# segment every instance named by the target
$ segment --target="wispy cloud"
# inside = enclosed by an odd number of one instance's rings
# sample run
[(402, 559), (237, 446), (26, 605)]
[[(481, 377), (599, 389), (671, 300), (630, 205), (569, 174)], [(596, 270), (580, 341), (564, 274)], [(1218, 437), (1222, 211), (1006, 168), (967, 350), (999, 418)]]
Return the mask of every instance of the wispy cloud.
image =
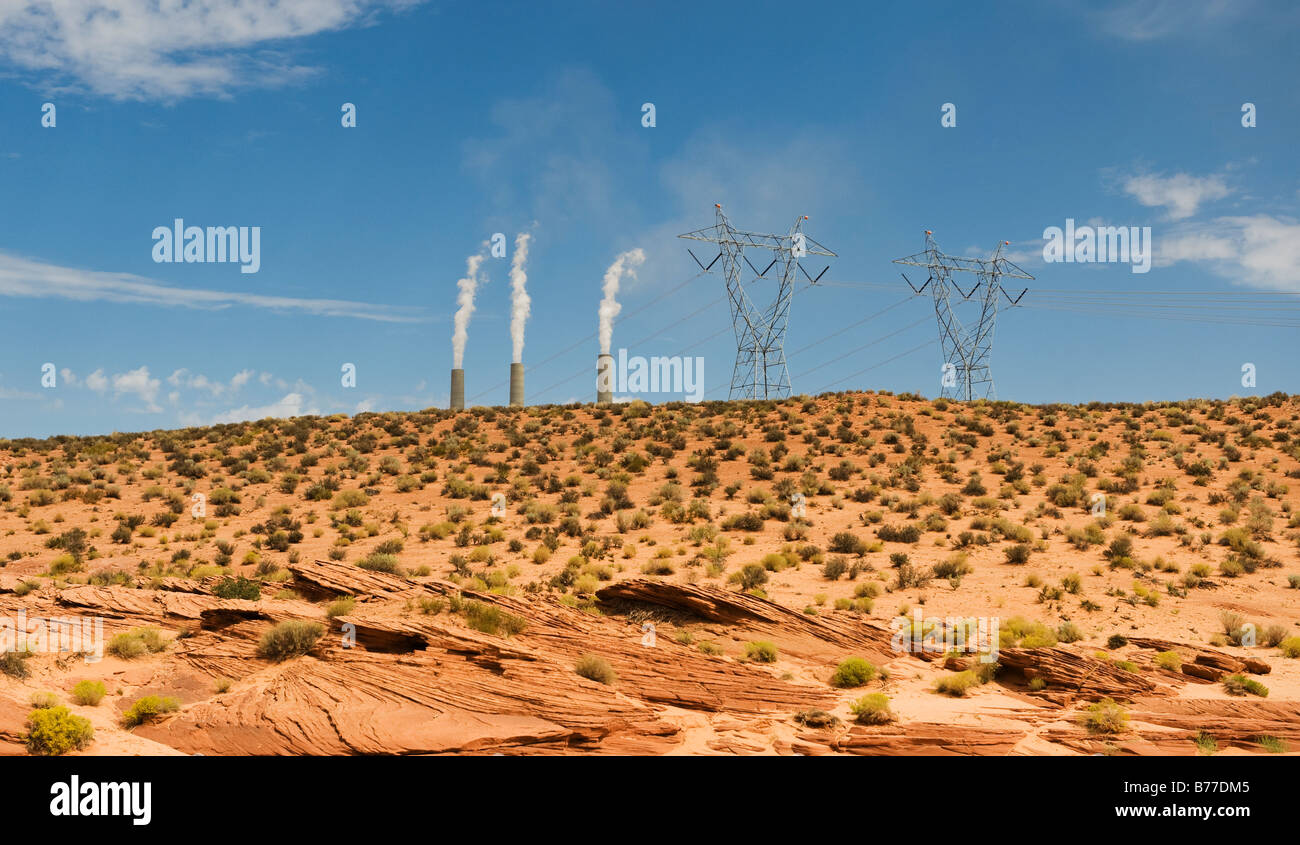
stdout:
[(182, 413), (179, 418), (183, 424), (191, 426), (251, 421), (269, 418), (284, 418), (307, 415), (320, 415), (320, 410), (309, 403), (302, 393), (292, 392), (269, 404), (260, 406), (246, 405), (208, 416), (197, 413)]
[(290, 40), (368, 23), (380, 10), (418, 5), (423, 0), (300, 0), (278, 3), (252, 3), (241, 0), (45, 0), (0, 3), (0, 57), (13, 66), (39, 74), (47, 88), (82, 88), (116, 99), (173, 101), (198, 95), (228, 96), (234, 89), (252, 86), (277, 87), (314, 75), (318, 69), (298, 63), (285, 52)]
[(1238, 284), (1273, 290), (1300, 292), (1300, 221), (1263, 214), (1250, 216), (1222, 217), (1207, 222), (1182, 224), (1156, 240), (1156, 265), (1167, 266), (1182, 262), (1205, 262), (1217, 274)]
[(1123, 183), (1123, 190), (1143, 205), (1150, 207), (1164, 207), (1169, 220), (1182, 220), (1193, 216), (1203, 203), (1223, 198), (1233, 192), (1221, 175), (1197, 176), (1181, 172), (1168, 176), (1161, 174), (1144, 174), (1129, 176)]
[(80, 301), (103, 301), (213, 310), (239, 306), (259, 308), (277, 311), (295, 311), (321, 316), (349, 317), (386, 322), (423, 322), (426, 318), (418, 315), (419, 309), (328, 299), (308, 299), (212, 290), (170, 287), (147, 278), (130, 274), (87, 270), (62, 266), (25, 258), (0, 251), (0, 296), (39, 298), (57, 298)]
[(1097, 29), (1104, 34), (1127, 41), (1146, 42), (1185, 35), (1201, 35), (1219, 31), (1225, 26), (1250, 15), (1258, 6), (1253, 0), (1121, 0), (1101, 3), (1093, 2), (1074, 4), (1076, 8), (1089, 18)]

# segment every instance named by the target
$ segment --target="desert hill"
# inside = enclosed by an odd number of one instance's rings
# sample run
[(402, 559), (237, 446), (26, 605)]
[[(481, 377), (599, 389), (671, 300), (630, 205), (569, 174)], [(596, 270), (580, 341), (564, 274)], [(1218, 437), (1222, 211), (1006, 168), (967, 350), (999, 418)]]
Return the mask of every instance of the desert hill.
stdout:
[[(28, 739), (32, 714), (67, 707), (38, 724), (76, 736), (79, 715), (95, 733), (66, 747), (83, 754), (617, 753), (1122, 754), (1273, 753), (1300, 749), (1300, 512), (1300, 399), (1284, 396), (1134, 405), (1030, 406), (1007, 402), (960, 403), (881, 393), (843, 393), (770, 402), (496, 408), (277, 420), (109, 436), (0, 441), (0, 601), (5, 619), (103, 618), (103, 660), (40, 648), (7, 654), (0, 666), (0, 744), (12, 753), (52, 750)], [(975, 635), (995, 625), (996, 663)], [(899, 651), (899, 630), (915, 634), (912, 651)]]

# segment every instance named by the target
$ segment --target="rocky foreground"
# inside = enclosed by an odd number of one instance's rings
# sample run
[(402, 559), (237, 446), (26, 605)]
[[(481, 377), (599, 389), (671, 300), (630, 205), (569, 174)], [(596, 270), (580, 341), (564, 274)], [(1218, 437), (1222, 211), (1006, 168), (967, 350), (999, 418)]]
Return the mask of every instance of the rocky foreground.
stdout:
[[(3, 612), (50, 617), (93, 613), (106, 618), (105, 637), (151, 625), (171, 640), (165, 650), (144, 660), (84, 664), (74, 656), (37, 655), (26, 687), (71, 686), (84, 677), (112, 677), (133, 687), (97, 723), (99, 753), (288, 754), (602, 753), (955, 754), (1062, 753), (1193, 754), (1197, 736), (1211, 730), (1220, 750), (1257, 751), (1261, 735), (1300, 744), (1300, 703), (1180, 697), (1185, 687), (1211, 687), (1229, 673), (1269, 674), (1269, 663), (1192, 643), (1134, 639), (1127, 648), (1138, 672), (1072, 647), (1003, 649), (996, 683), (944, 712), (909, 712), (906, 702), (933, 699), (929, 677), (963, 667), (964, 657), (901, 656), (891, 648), (892, 628), (860, 617), (814, 617), (752, 595), (705, 586), (626, 579), (599, 590), (600, 616), (545, 597), (516, 598), (320, 561), (291, 565), (293, 591), (313, 599), (354, 597), (351, 612), (329, 618), (320, 603), (296, 600), (218, 598), (207, 583), (176, 578), (161, 589), (83, 585), (28, 596), (0, 595)], [(900, 715), (886, 725), (855, 724), (842, 695), (815, 672), (853, 655), (890, 670), (889, 680), (872, 684), (893, 694)], [(313, 620), (326, 629), (307, 654), (279, 661), (259, 657), (258, 642), (272, 625), (286, 620)], [(1107, 698), (1127, 701), (1130, 723), (1121, 735), (1099, 737), (1076, 719), (1082, 705)], [(176, 695), (187, 703), (179, 712), (127, 731), (115, 719), (137, 694)], [(510, 636), (476, 631), (446, 605), (454, 596), (523, 621)], [(774, 665), (706, 654), (689, 644), (704, 640), (720, 643), (771, 642), (781, 655)], [(0, 734), (13, 752), (22, 753), (24, 704), (10, 688), (0, 709)], [(617, 675), (609, 684), (587, 679), (574, 672), (575, 661), (595, 653), (606, 659)], [(1172, 649), (1184, 659), (1181, 672), (1158, 669), (1150, 658)], [(1029, 688), (1036, 677), (1047, 683), (1040, 691)]]

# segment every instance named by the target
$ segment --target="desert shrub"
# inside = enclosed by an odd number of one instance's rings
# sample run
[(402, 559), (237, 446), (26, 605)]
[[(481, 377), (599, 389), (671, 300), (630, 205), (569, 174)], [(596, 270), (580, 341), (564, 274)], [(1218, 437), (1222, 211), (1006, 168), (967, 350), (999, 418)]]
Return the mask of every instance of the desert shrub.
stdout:
[(823, 577), (832, 581), (837, 580), (847, 572), (848, 568), (847, 560), (841, 556), (834, 556), (825, 563), (822, 570)]
[(1023, 543), (1018, 543), (1003, 550), (1007, 563), (1020, 565), (1028, 562), (1031, 552), (1031, 547)]
[(589, 680), (608, 685), (613, 684), (617, 679), (617, 674), (609, 662), (603, 658), (590, 654), (584, 654), (576, 662), (574, 668), (577, 674)]
[(958, 578), (973, 571), (973, 567), (968, 561), (968, 555), (963, 552), (958, 552), (933, 565), (933, 573), (936, 578), (947, 579)]
[(356, 599), (352, 596), (346, 596), (338, 599), (329, 604), (326, 610), (326, 614), (327, 618), (333, 618), (350, 614), (355, 609)]
[(7, 651), (0, 655), (0, 671), (11, 677), (22, 679), (29, 677), (30, 671), (25, 664), (26, 660), (32, 656), (31, 652)]
[(258, 645), (258, 655), (277, 662), (308, 653), (324, 632), (324, 627), (320, 623), (301, 620), (286, 620), (275, 625), (264, 633)]
[(1242, 696), (1249, 694), (1261, 697), (1268, 697), (1269, 689), (1261, 683), (1242, 674), (1234, 674), (1224, 678), (1222, 682), (1226, 692), (1231, 695)]
[(877, 529), (877, 536), (880, 540), (888, 542), (913, 543), (918, 542), (921, 536), (921, 529), (914, 524), (909, 523), (901, 526), (893, 526), (886, 524)]
[(795, 722), (810, 728), (818, 729), (836, 727), (841, 720), (823, 709), (810, 709), (798, 713), (793, 717)]
[(521, 632), (526, 626), (526, 620), (502, 610), (497, 606), (475, 601), (470, 601), (465, 603), (463, 608), (467, 625), (473, 629), (481, 632), (495, 635), (503, 632), (509, 635)]
[(1300, 658), (1300, 636), (1292, 636), (1282, 640), (1278, 645), (1284, 656), (1288, 658)]
[(851, 688), (863, 686), (871, 681), (876, 676), (876, 667), (864, 659), (857, 657), (852, 657), (840, 663), (830, 681), (831, 685), (840, 688)]
[(94, 736), (93, 727), (88, 719), (74, 714), (65, 706), (34, 709), (28, 716), (26, 724), (27, 729), (26, 744), (29, 754), (45, 756), (58, 756), (73, 750), (83, 750), (91, 744)]
[(1065, 643), (1073, 643), (1083, 639), (1083, 634), (1074, 622), (1066, 621), (1061, 624), (1058, 629), (1056, 635), (1059, 641)]
[(762, 516), (753, 512), (747, 512), (728, 517), (722, 521), (721, 526), (724, 530), (761, 531), (764, 523)]
[(1176, 651), (1169, 650), (1157, 654), (1154, 659), (1155, 664), (1160, 668), (1175, 672), (1181, 672), (1182, 660)]
[(940, 679), (936, 683), (936, 690), (940, 693), (955, 697), (964, 697), (970, 689), (980, 685), (979, 679), (975, 672), (967, 670), (952, 674)]
[(1080, 716), (1080, 723), (1089, 733), (1102, 734), (1114, 734), (1122, 732), (1127, 728), (1128, 716), (1124, 709), (1108, 698), (1090, 705)]
[(236, 578), (225, 577), (213, 587), (213, 594), (221, 598), (230, 599), (260, 600), (261, 590), (260, 584), (241, 575)]
[(30, 704), (33, 708), (40, 709), (55, 707), (59, 704), (57, 695), (52, 692), (46, 691), (39, 691), (33, 693), (30, 698)]
[(75, 685), (72, 691), (73, 700), (79, 705), (92, 706), (98, 705), (106, 693), (105, 685), (100, 681), (83, 680)]
[(761, 563), (751, 563), (744, 566), (730, 577), (731, 582), (739, 583), (742, 589), (746, 591), (753, 590), (770, 580), (767, 570)]
[(872, 693), (862, 697), (850, 704), (850, 710), (858, 722), (864, 724), (885, 724), (893, 721), (896, 717), (890, 709), (888, 696), (882, 693)]
[(176, 712), (179, 708), (179, 702), (175, 697), (148, 695), (137, 700), (123, 715), (123, 723), (126, 728), (134, 727), (148, 722), (165, 713)]
[(167, 645), (158, 629), (150, 627), (142, 627), (114, 635), (110, 641), (107, 648), (110, 653), (123, 659), (133, 659), (149, 653), (156, 653), (165, 649)]
[(373, 553), (357, 562), (357, 566), (364, 569), (392, 574), (401, 574), (402, 571), (397, 557), (393, 554)]
[(834, 553), (845, 554), (864, 555), (867, 551), (867, 545), (852, 532), (838, 532), (832, 536), (828, 546), (829, 551)]
[(1113, 650), (1122, 648), (1128, 645), (1128, 640), (1123, 634), (1112, 634), (1107, 641), (1107, 648)]
[(743, 652), (744, 659), (762, 663), (775, 663), (778, 658), (778, 648), (770, 641), (752, 641), (745, 643)]

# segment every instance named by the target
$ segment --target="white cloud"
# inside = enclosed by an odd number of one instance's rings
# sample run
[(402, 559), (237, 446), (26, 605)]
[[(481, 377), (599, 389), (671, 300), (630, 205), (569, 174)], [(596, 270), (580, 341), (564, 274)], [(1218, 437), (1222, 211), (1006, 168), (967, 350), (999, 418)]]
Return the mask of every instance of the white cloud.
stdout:
[(1184, 173), (1177, 173), (1171, 176), (1151, 174), (1130, 176), (1124, 181), (1123, 190), (1138, 200), (1142, 205), (1150, 207), (1166, 207), (1169, 220), (1182, 220), (1194, 215), (1202, 203), (1227, 197), (1232, 191), (1221, 176), (1215, 175), (1200, 177)]
[(307, 415), (317, 415), (321, 412), (315, 406), (309, 406), (301, 393), (291, 392), (271, 404), (260, 406), (247, 405), (222, 412), (206, 419), (197, 414), (180, 414), (181, 422), (186, 425), (218, 424), (261, 420), (268, 417), (283, 418)]
[(251, 370), (244, 370), (237, 373), (227, 383), (207, 377), (206, 375), (193, 373), (186, 368), (181, 368), (174, 371), (167, 379), (168, 383), (174, 387), (183, 387), (195, 390), (208, 391), (213, 397), (218, 397), (228, 393), (235, 393), (248, 383), (255, 373)]
[(414, 314), (421, 309), (326, 299), (305, 299), (236, 292), (169, 287), (147, 278), (130, 274), (76, 269), (24, 258), (0, 250), (0, 296), (136, 303), (207, 310), (218, 310), (236, 306), (260, 308), (276, 311), (297, 311), (320, 316), (350, 317), (385, 322), (422, 322), (425, 318)]
[(1300, 221), (1260, 214), (1252, 216), (1222, 217), (1206, 223), (1185, 224), (1155, 238), (1156, 266), (1168, 266), (1181, 262), (1207, 262), (1215, 273), (1239, 284), (1272, 290), (1300, 292)]
[(1105, 34), (1128, 41), (1143, 42), (1188, 35), (1203, 35), (1222, 31), (1227, 26), (1249, 15), (1255, 4), (1249, 0), (1123, 0), (1119, 2), (1102, 3), (1090, 2), (1076, 5)]
[(318, 69), (297, 63), (284, 52), (288, 41), (369, 22), (380, 9), (417, 5), (421, 0), (301, 0), (273, 3), (226, 0), (46, 0), (0, 4), (0, 54), (8, 63), (37, 74), (54, 90), (68, 85), (117, 99), (172, 101), (198, 95), (226, 96), (239, 87), (284, 85), (313, 75)]
[(103, 393), (107, 390), (109, 383), (102, 369), (98, 369), (90, 373), (86, 378), (86, 385), (92, 390), (99, 393)]
[(148, 412), (157, 412), (161, 410), (156, 401), (161, 384), (160, 380), (151, 377), (147, 366), (142, 366), (134, 370), (112, 376), (112, 385), (115, 395), (134, 395), (145, 403)]

